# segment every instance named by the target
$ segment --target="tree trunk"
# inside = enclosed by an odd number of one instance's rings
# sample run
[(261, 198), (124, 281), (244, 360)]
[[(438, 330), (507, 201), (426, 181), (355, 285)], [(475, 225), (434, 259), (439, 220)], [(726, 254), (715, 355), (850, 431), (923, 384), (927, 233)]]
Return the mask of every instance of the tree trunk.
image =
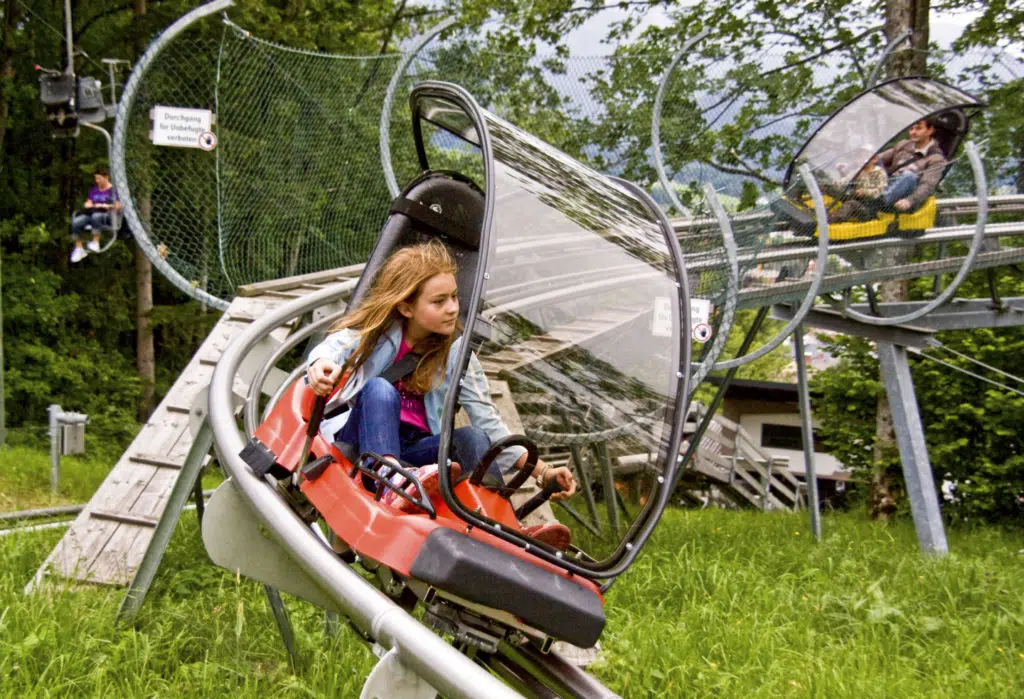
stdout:
[[(888, 41), (892, 41), (909, 29), (913, 32), (910, 41), (894, 54), (888, 67), (889, 77), (925, 74), (929, 29), (930, 0), (886, 0), (885, 29)], [(883, 392), (878, 399), (876, 418), (876, 435), (873, 456), (874, 465), (868, 500), (870, 515), (875, 519), (886, 519), (895, 512), (900, 494), (900, 476), (893, 456), (898, 455), (891, 411), (887, 394)], [(905, 279), (882, 282), (880, 292), (881, 302), (907, 301), (910, 282)], [(883, 266), (898, 266), (906, 262), (911, 248), (901, 248), (884, 251)]]
[(6, 124), (9, 118), (9, 88), (14, 79), (14, 69), (13, 64), (14, 50), (12, 46), (14, 35), (14, 28), (20, 20), (20, 5), (14, 0), (6, 0), (4, 8), (4, 19), (2, 33), (2, 63), (0, 67), (0, 154), (4, 153), (4, 146), (6, 131)]
[[(155, 395), (155, 370), (156, 362), (152, 322), (153, 300), (152, 277), (152, 264), (143, 252), (141, 246), (136, 245), (135, 252), (137, 307), (136, 317), (137, 329), (137, 369), (143, 385), (143, 391), (138, 408), (139, 421), (146, 421), (153, 410)], [(136, 18), (144, 16), (147, 10), (146, 0), (135, 0), (134, 7)], [(140, 38), (136, 43), (136, 55), (140, 56), (145, 48), (145, 38)], [(149, 220), (148, 202), (143, 202), (141, 214), (143, 220)], [(137, 36), (144, 37), (144, 32), (139, 31)]]
[(139, 402), (138, 415), (140, 421), (145, 421), (152, 411), (155, 393), (155, 352), (152, 325), (153, 296), (152, 291), (152, 265), (143, 252), (141, 246), (135, 245), (137, 309), (137, 369), (143, 384), (143, 392)]

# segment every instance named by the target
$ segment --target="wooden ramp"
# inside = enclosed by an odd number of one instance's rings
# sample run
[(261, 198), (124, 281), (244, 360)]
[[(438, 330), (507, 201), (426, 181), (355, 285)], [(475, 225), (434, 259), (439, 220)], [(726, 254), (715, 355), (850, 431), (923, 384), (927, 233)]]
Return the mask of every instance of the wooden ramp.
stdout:
[[(209, 382), (221, 354), (252, 322), (293, 299), (333, 284), (356, 279), (361, 271), (362, 265), (243, 287), (164, 398), (61, 541), (49, 555), (25, 590), (30, 592), (51, 577), (75, 582), (123, 586), (131, 584), (150, 548), (157, 526), (207, 411), (206, 398)], [(267, 358), (294, 328), (281, 326), (259, 344), (247, 358), (234, 385), (240, 404), (248, 389), (248, 382)], [(286, 375), (279, 371), (268, 379), (265, 390), (273, 390)]]

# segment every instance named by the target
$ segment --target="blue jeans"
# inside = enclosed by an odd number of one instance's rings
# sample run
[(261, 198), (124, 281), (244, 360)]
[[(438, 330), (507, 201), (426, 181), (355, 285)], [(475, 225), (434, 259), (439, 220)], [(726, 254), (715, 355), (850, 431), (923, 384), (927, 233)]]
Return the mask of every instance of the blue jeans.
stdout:
[(102, 229), (110, 229), (112, 226), (111, 216), (109, 212), (103, 211), (96, 211), (91, 213), (75, 216), (72, 221), (72, 236), (76, 239), (84, 232), (89, 230), (97, 232)]
[(915, 172), (904, 172), (889, 180), (883, 195), (886, 204), (891, 207), (899, 200), (909, 197), (917, 187), (920, 180), (920, 175)]
[[(380, 376), (369, 380), (356, 396), (347, 421), (335, 438), (354, 446), (358, 452), (373, 452), (383, 456), (394, 456), (416, 467), (437, 463), (440, 436), (430, 434), (400, 420), (400, 396), (396, 388)], [(464, 474), (473, 472), (490, 446), (490, 441), (485, 432), (476, 427), (462, 427), (453, 431), (451, 460), (459, 463)], [(502, 483), (500, 469), (493, 461), (487, 471)]]

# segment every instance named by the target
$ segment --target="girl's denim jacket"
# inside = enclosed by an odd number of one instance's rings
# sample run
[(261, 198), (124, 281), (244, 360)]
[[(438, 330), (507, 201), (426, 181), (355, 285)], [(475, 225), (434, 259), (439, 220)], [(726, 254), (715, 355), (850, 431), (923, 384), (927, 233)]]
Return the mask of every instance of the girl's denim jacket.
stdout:
[[(486, 376), (475, 353), (472, 353), (459, 394), (459, 400), (472, 425), (484, 431), (492, 443), (508, 435), (509, 431), (491, 400)], [(403, 323), (397, 319), (383, 335), (366, 361), (347, 381), (340, 394), (342, 400), (351, 401), (358, 393), (368, 380), (379, 375), (394, 363), (402, 339)], [(423, 397), (431, 434), (439, 434), (444, 399), (456, 370), (455, 361), (465, 337), (461, 335), (453, 344), (448, 356), (442, 380)], [(318, 359), (327, 358), (339, 365), (343, 364), (358, 346), (361, 336), (358, 330), (347, 328), (327, 336), (325, 340), (311, 350), (308, 358), (310, 365)], [(321, 426), (321, 434), (330, 442), (346, 422), (350, 412), (346, 412), (324, 421)], [(503, 472), (509, 472), (525, 451), (523, 447), (509, 447), (498, 456), (497, 463)]]

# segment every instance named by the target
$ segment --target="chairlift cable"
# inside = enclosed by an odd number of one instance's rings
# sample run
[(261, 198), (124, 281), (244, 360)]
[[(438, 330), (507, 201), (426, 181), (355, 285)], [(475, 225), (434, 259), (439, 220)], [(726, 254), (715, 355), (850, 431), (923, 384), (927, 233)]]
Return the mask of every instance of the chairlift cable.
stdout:
[(952, 354), (1005, 377), (1020, 383), (1024, 383), (1024, 378), (1014, 375), (987, 364), (955, 350), (942, 343), (935, 345), (935, 346)]
[(955, 370), (1004, 390), (1024, 397), (1024, 392), (1014, 388), (1005, 385), (945, 361), (924, 353), (920, 350), (916, 348), (911, 348), (907, 347), (908, 351), (912, 353)]
[[(37, 13), (33, 10), (22, 0), (16, 0), (24, 11), (31, 15), (43, 26), (60, 37), (62, 43), (65, 41), (65, 34), (46, 21)], [(87, 54), (83, 52), (79, 54), (100, 68), (105, 69), (101, 63)]]

